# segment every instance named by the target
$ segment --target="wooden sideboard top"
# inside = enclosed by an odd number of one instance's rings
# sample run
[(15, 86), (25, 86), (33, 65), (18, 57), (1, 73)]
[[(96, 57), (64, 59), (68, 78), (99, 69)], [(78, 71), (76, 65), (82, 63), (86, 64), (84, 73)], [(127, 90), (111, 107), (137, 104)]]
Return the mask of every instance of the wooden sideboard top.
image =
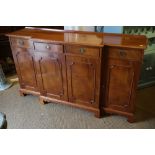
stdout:
[(58, 43), (69, 44), (85, 45), (90, 46), (96, 46), (101, 47), (105, 45), (112, 46), (124, 47), (133, 48), (145, 49), (147, 45), (147, 38), (143, 35), (136, 35), (116, 34), (108, 33), (90, 32), (82, 31), (64, 30), (48, 29), (40, 28), (26, 27), (26, 28), (7, 34), (7, 36), (20, 37), (32, 39), (38, 41), (46, 41)]

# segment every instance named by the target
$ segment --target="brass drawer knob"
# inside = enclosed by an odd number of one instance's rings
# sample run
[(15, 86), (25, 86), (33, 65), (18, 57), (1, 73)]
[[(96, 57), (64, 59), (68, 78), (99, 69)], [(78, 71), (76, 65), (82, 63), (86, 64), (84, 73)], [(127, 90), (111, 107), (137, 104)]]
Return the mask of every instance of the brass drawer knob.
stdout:
[(82, 54), (86, 51), (85, 48), (80, 48), (80, 53)]
[(19, 45), (24, 45), (24, 41), (22, 40), (20, 40), (18, 41)]
[(46, 45), (46, 49), (50, 49), (50, 46), (48, 45)]
[(121, 50), (119, 53), (121, 57), (126, 57), (127, 53), (125, 52), (127, 51)]

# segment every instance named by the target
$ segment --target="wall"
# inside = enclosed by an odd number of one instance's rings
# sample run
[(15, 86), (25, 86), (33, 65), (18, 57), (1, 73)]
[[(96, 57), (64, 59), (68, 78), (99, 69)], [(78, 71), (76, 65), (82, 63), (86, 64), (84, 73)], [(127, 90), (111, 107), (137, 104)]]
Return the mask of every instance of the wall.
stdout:
[(95, 31), (95, 26), (64, 26), (64, 29), (67, 30), (75, 30), (88, 31)]

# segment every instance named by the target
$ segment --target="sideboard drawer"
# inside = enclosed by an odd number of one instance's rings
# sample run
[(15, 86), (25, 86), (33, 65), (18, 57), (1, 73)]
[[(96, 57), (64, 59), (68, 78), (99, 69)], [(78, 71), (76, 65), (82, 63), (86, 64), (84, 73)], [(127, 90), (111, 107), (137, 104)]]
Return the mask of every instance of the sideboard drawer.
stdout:
[(138, 60), (138, 61), (142, 59), (142, 55), (140, 50), (134, 49), (129, 49), (110, 47), (109, 50), (109, 54), (108, 52), (109, 57), (113, 58), (124, 59), (134, 60)]
[(63, 53), (63, 45), (53, 44), (49, 43), (35, 42), (34, 43), (35, 52), (36, 51), (51, 52)]
[(33, 47), (31, 42), (29, 41), (31, 40), (20, 38), (13, 38), (9, 39), (11, 40), (12, 47), (13, 46), (24, 48), (32, 48)]
[(65, 46), (65, 52), (68, 53), (72, 53), (77, 54), (90, 56), (98, 58), (100, 55), (100, 49), (95, 47), (89, 47), (81, 46), (77, 46), (67, 45), (69, 46)]

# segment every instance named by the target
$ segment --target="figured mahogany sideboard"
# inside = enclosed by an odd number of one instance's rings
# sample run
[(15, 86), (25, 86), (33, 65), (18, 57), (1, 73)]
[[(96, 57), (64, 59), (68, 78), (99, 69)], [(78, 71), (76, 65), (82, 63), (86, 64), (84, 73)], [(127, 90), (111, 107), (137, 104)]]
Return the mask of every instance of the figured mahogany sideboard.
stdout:
[(30, 94), (38, 95), (41, 103), (54, 102), (62, 103), (85, 109), (94, 112), (96, 117), (100, 117), (103, 113), (119, 114), (128, 117), (128, 122), (133, 122), (134, 118), (135, 104), (135, 97), (137, 85), (139, 78), (141, 64), (143, 60), (144, 49), (146, 48), (147, 40), (145, 36), (101, 33), (77, 31), (52, 30), (35, 28), (26, 28), (21, 30), (8, 34), (17, 71), (20, 83), (20, 91), (21, 95)]

